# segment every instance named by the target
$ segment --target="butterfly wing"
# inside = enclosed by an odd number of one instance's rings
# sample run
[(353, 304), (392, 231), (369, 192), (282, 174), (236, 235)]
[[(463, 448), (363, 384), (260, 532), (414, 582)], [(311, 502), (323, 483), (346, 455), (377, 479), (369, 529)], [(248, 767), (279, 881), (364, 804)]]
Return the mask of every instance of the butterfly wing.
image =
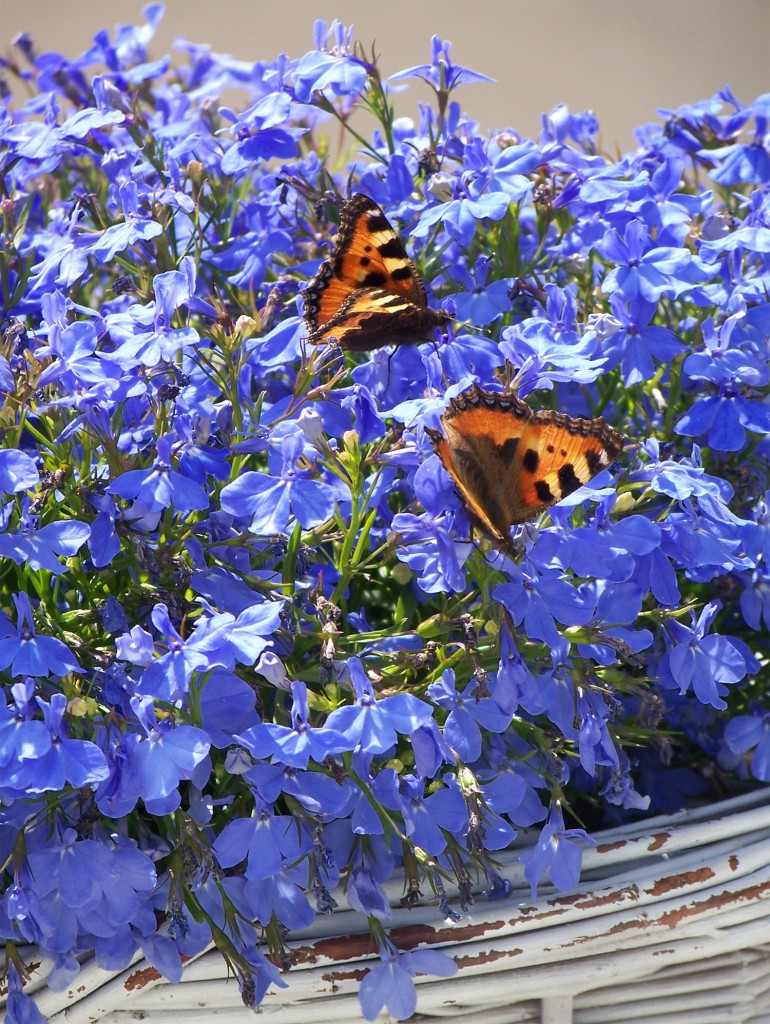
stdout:
[(345, 203), (341, 209), (339, 230), (329, 259), (323, 263), (303, 294), (305, 305), (305, 317), (311, 339), (339, 312), (342, 305), (353, 293), (362, 289), (377, 289), (398, 296), (419, 309), (426, 309), (427, 302), (424, 284), (398, 236), (377, 204), (367, 196), (358, 193)]
[(553, 412), (535, 412), (517, 398), (483, 390), (475, 386), (461, 396), (452, 400), (442, 419), (444, 437), (438, 431), (429, 431), (438, 455), (475, 520), (496, 540), (507, 542), (510, 526), (528, 521), (571, 493), (611, 463), (622, 449), (624, 440), (601, 419), (587, 420)]
[(334, 275), (352, 283), (355, 288), (379, 288), (401, 296), (417, 306), (424, 308), (427, 304), (424, 284), (397, 234), (378, 205), (367, 196), (358, 193), (345, 203), (341, 211), (340, 229), (330, 261)]
[(594, 419), (574, 418), (558, 412), (540, 412), (531, 414), (519, 443), (518, 497), (523, 518), (513, 519), (513, 523), (525, 521), (566, 497), (610, 465), (623, 449), (624, 439), (601, 418)]
[(364, 351), (378, 348), (391, 344), (401, 344), (431, 339), (435, 327), (440, 327), (451, 318), (443, 311), (420, 307), (402, 297), (382, 289), (364, 288), (352, 292), (344, 301), (335, 315), (311, 335), (311, 342), (317, 344), (336, 342), (342, 349), (350, 351)]

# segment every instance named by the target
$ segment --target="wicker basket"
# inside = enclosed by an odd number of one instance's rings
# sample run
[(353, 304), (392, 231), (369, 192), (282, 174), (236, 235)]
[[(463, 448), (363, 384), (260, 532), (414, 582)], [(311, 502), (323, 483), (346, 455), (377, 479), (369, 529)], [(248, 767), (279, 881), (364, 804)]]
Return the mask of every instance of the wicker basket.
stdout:
[[(586, 850), (581, 886), (568, 896), (544, 892), (533, 905), (518, 860), (521, 846), (502, 855), (503, 872), (515, 886), (509, 899), (497, 902), (480, 901), (457, 925), (446, 925), (431, 903), (409, 910), (399, 907), (400, 889), (392, 888), (392, 939), (402, 950), (429, 944), (454, 956), (460, 969), (454, 978), (417, 977), (418, 1011), (411, 1021), (456, 1021), (465, 1024), (750, 1024), (770, 1023), (770, 794), (761, 791), (718, 804), (600, 833), (598, 847)], [(219, 952), (209, 951), (187, 964), (182, 984), (170, 985), (143, 959), (114, 976), (87, 962), (71, 990), (58, 994), (45, 988), (46, 963), (37, 963), (32, 949), (26, 950), (34, 978), (27, 988), (48, 1020), (71, 1024), (155, 1024), (254, 1023), (254, 1012), (243, 1007), (235, 979), (229, 978)], [(262, 1018), (276, 1024), (342, 1024), (362, 1021), (356, 990), (371, 958), (368, 934), (360, 933), (361, 916), (344, 909), (292, 937), (297, 959), (286, 990), (270, 990), (262, 1006)]]

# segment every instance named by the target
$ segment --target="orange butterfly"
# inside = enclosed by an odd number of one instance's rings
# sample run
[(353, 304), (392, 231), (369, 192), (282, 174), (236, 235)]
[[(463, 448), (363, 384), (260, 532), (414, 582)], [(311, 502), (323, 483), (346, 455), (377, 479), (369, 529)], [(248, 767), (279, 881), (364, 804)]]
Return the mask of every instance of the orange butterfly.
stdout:
[(441, 419), (444, 433), (428, 428), (427, 432), (444, 467), (450, 475), (473, 518), (492, 539), (506, 546), (510, 545), (509, 527), (530, 520), (586, 483), (614, 461), (624, 446), (624, 439), (601, 418), (587, 420), (552, 411), (534, 411), (517, 397), (484, 390), (474, 384), (468, 391), (451, 400)]
[(355, 194), (342, 206), (339, 230), (332, 251), (304, 292), (305, 318), (311, 344), (333, 342), (348, 351), (364, 351), (392, 344), (413, 343), (432, 339), (434, 328), (444, 326), (451, 318), (447, 312), (428, 308), (424, 284), (398, 236), (377, 204), (364, 194)]

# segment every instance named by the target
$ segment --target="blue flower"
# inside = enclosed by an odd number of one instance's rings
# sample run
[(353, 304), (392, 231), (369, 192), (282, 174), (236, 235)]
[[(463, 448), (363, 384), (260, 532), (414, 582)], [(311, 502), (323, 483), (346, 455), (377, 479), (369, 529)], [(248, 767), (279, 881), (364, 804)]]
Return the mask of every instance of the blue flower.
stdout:
[[(356, 96), (363, 91), (367, 81), (369, 69), (365, 62), (351, 52), (352, 28), (348, 29), (335, 19), (327, 30), (326, 22), (319, 20), (315, 23), (316, 50), (309, 53), (299, 60), (293, 73), (297, 98), (304, 102), (312, 102), (313, 94), (329, 89), (334, 96)], [(333, 41), (330, 53), (324, 50), (327, 41)]]
[(693, 381), (705, 380), (716, 385), (728, 382), (754, 387), (764, 387), (770, 379), (770, 372), (765, 361), (757, 354), (732, 343), (732, 334), (738, 336), (743, 317), (733, 316), (726, 319), (718, 331), (713, 318), (707, 318), (701, 325), (705, 351), (691, 353), (684, 362), (683, 371)]
[(147, 511), (156, 512), (171, 507), (183, 512), (206, 509), (209, 505), (209, 499), (202, 487), (189, 478), (172, 469), (172, 451), (175, 438), (169, 434), (157, 439), (157, 456), (152, 466), (147, 469), (130, 470), (117, 477), (108, 487), (108, 492), (126, 500), (133, 499)]
[(43, 677), (53, 674), (59, 676), (83, 670), (67, 646), (57, 638), (36, 633), (30, 601), (26, 593), (12, 594), (17, 613), (17, 626), (14, 630), (7, 621), (0, 620), (0, 634), (4, 641), (0, 655), (0, 671), (10, 667), (12, 675), (29, 675), (35, 677)]
[(303, 455), (304, 443), (302, 437), (289, 432), (281, 439), (282, 466), (281, 473), (276, 477), (259, 472), (247, 472), (223, 488), (220, 496), (222, 508), (239, 518), (249, 522), (249, 529), (255, 534), (266, 535), (285, 531), (292, 516), (307, 530), (318, 526), (333, 516), (335, 501), (333, 489), (324, 481), (312, 479), (315, 470), (296, 465)]
[(428, 208), (422, 215), (412, 231), (414, 237), (423, 238), (430, 234), (436, 224), (442, 223), (450, 236), (463, 246), (467, 246), (474, 237), (479, 221), (486, 219), (497, 221), (501, 220), (507, 212), (510, 200), (506, 194), (501, 192), (487, 192), (476, 197), (468, 195)]
[(452, 63), (449, 53), (451, 43), (444, 41), (434, 35), (431, 42), (432, 50), (432, 56), (431, 63), (413, 66), (389, 76), (391, 81), (398, 81), (408, 78), (414, 77), (422, 79), (430, 84), (436, 91), (449, 92), (461, 84), (482, 81), (492, 82), (494, 80), (480, 73)]
[(52, 693), (49, 704), (38, 697), (37, 702), (43, 713), (45, 726), (50, 734), (50, 744), (37, 758), (24, 751), (16, 771), (8, 777), (8, 786), (22, 792), (37, 793), (62, 790), (67, 783), (75, 787), (87, 786), (101, 782), (108, 777), (109, 771), (103, 752), (92, 741), (69, 738), (63, 719), (68, 706), (66, 698), (62, 693)]
[[(392, 527), (397, 534), (401, 543), (396, 556), (416, 573), (418, 586), (428, 594), (445, 591), (462, 592), (467, 584), (462, 562), (470, 555), (470, 545), (460, 546), (456, 545), (449, 531), (453, 521), (451, 516), (446, 514), (435, 520), (426, 517), (401, 513), (393, 516)], [(437, 458), (423, 465), (433, 464), (425, 472), (437, 477), (441, 471)], [(425, 493), (421, 485), (427, 477), (421, 476), (417, 489), (420, 496)]]
[(440, 977), (451, 977), (457, 972), (457, 965), (452, 958), (437, 950), (418, 950), (410, 952), (399, 952), (387, 939), (380, 943), (380, 965), (370, 969), (362, 981), (360, 991), (361, 1009), (366, 1020), (375, 1020), (384, 1008), (397, 1020), (406, 1020), (414, 1014), (417, 1006), (417, 998), (413, 979), (416, 974), (436, 975)]
[(606, 274), (601, 284), (602, 289), (608, 294), (616, 293), (626, 301), (642, 299), (655, 304), (662, 296), (676, 297), (699, 280), (707, 280), (708, 274), (686, 248), (651, 246), (649, 233), (642, 221), (634, 220), (627, 225), (623, 238), (614, 228), (607, 232), (601, 246), (602, 255), (617, 265)]
[(770, 715), (757, 713), (749, 716), (738, 716), (730, 720), (725, 727), (724, 740), (730, 750), (737, 754), (743, 755), (753, 748), (754, 752), (751, 761), (751, 771), (755, 778), (764, 782), (770, 781)]
[(8, 965), (7, 973), (8, 983), (8, 993), (6, 1003), (6, 1024), (46, 1024), (46, 1020), (38, 1008), (31, 996), (24, 993), (22, 981), (15, 963), (12, 959)]
[(87, 524), (74, 519), (69, 519), (53, 522), (41, 527), (37, 526), (38, 518), (29, 513), (29, 502), (24, 502), (19, 531), (6, 531), (0, 535), (0, 557), (5, 557), (20, 565), (24, 565), (33, 570), (44, 569), (54, 574), (64, 573), (67, 569), (56, 556), (61, 555), (67, 557), (74, 556), (89, 537), (90, 530)]
[(697, 620), (693, 616), (690, 628), (672, 618), (666, 625), (673, 642), (671, 648), (663, 657), (659, 669), (663, 685), (678, 686), (680, 694), (687, 692), (690, 687), (701, 702), (723, 710), (727, 705), (723, 698), (726, 693), (725, 684), (734, 684), (745, 676), (747, 669), (743, 654), (728, 637), (717, 634), (707, 634), (720, 606), (717, 602), (710, 602), (703, 609)]
[(208, 754), (210, 744), (204, 732), (192, 726), (183, 724), (175, 725), (170, 721), (161, 721), (156, 718), (153, 702), (150, 697), (133, 697), (130, 703), (136, 717), (146, 734), (134, 745), (130, 755), (130, 770), (132, 781), (150, 814), (169, 814), (180, 805), (179, 783), (181, 779), (193, 779), (196, 768)]
[(158, 363), (173, 361), (180, 352), (188, 350), (200, 342), (200, 336), (194, 328), (188, 326), (173, 328), (172, 323), (179, 307), (191, 304), (196, 285), (196, 272), (194, 262), (188, 257), (180, 263), (180, 269), (156, 275), (153, 281), (155, 301), (147, 306), (134, 306), (124, 315), (117, 314), (109, 319), (110, 335), (117, 344), (108, 358), (125, 370), (131, 370), (139, 362), (148, 367), (155, 367)]
[(309, 927), (315, 919), (315, 912), (310, 904), (306, 895), (298, 885), (281, 872), (268, 878), (257, 880), (248, 880), (244, 888), (244, 896), (248, 901), (251, 912), (249, 916), (267, 927), (274, 915), (287, 929), (297, 930)]
[(770, 410), (764, 400), (753, 396), (749, 388), (763, 387), (770, 379), (770, 372), (763, 358), (740, 347), (731, 347), (731, 337), (740, 322), (738, 318), (731, 317), (726, 320), (720, 332), (716, 331), (713, 320), (706, 320), (703, 325), (703, 335), (706, 351), (691, 354), (684, 363), (683, 371), (694, 381), (705, 380), (719, 388), (718, 393), (697, 399), (674, 428), (680, 433), (693, 436), (706, 434), (708, 445), (723, 451), (737, 451), (745, 446), (745, 429), (766, 435), (770, 430)]
[(448, 669), (438, 682), (431, 684), (427, 692), (429, 697), (442, 707), (450, 711), (443, 728), (444, 739), (457, 754), (461, 761), (467, 764), (477, 760), (481, 753), (482, 741), (480, 726), (494, 732), (502, 732), (510, 722), (510, 715), (503, 712), (495, 701), (488, 697), (481, 696), (478, 682), (471, 682), (461, 694), (455, 688), (455, 673)]
[(292, 727), (266, 723), (253, 726), (247, 731), (234, 737), (256, 758), (272, 757), (274, 761), (297, 768), (306, 768), (311, 758), (320, 764), (327, 756), (351, 749), (351, 741), (343, 734), (336, 731), (327, 724), (323, 729), (314, 729), (308, 722), (308, 710), (307, 689), (304, 683), (294, 682), (292, 686), (293, 703), (291, 713)]
[(765, 568), (762, 572), (756, 571), (751, 574), (750, 582), (741, 593), (739, 601), (742, 615), (751, 628), (758, 631), (762, 628), (762, 620), (764, 620), (765, 628), (770, 630), (770, 576)]
[(518, 566), (509, 565), (506, 574), (511, 582), (501, 584), (494, 589), (492, 596), (503, 604), (517, 626), (523, 622), (527, 637), (532, 640), (539, 640), (552, 647), (557, 647), (560, 639), (555, 620), (567, 625), (583, 625), (590, 621), (596, 603), (586, 590), (573, 587), (564, 575), (552, 570), (538, 571), (531, 565), (523, 569)]
[(168, 648), (167, 653), (147, 663), (146, 659), (150, 654), (146, 641), (148, 636), (142, 631), (132, 632), (131, 641), (125, 636), (120, 638), (119, 657), (142, 664), (148, 663), (136, 688), (137, 693), (172, 702), (181, 699), (188, 691), (193, 674), (205, 668), (209, 662), (206, 651), (199, 650), (194, 644), (185, 642), (172, 623), (166, 605), (158, 604), (152, 611), (152, 622), (165, 639)]
[(607, 370), (619, 364), (622, 369), (624, 383), (628, 386), (650, 379), (656, 371), (653, 362), (664, 363), (674, 358), (682, 349), (682, 343), (668, 328), (649, 324), (656, 312), (656, 304), (637, 297), (627, 304), (618, 294), (611, 297), (611, 307), (619, 328), (611, 334), (601, 346), (601, 351), (607, 358)]
[(214, 851), (221, 866), (225, 868), (247, 861), (246, 878), (253, 880), (265, 879), (280, 873), (284, 865), (284, 847), (288, 850), (293, 849), (293, 821), (290, 815), (272, 815), (266, 808), (260, 808), (253, 818), (238, 818), (228, 823), (214, 842)]
[(297, 153), (297, 141), (308, 129), (290, 126), (289, 117), (293, 114), (291, 99), (286, 93), (276, 92), (263, 98), (248, 110), (237, 117), (224, 107), (222, 113), (234, 122), (232, 130), (237, 140), (226, 152), (222, 160), (222, 172), (237, 177), (249, 172), (257, 161), (276, 157), (291, 158)]
[(128, 181), (118, 186), (119, 201), (124, 217), (123, 223), (113, 225), (102, 232), (98, 240), (92, 243), (87, 252), (102, 264), (110, 263), (118, 253), (141, 241), (148, 241), (163, 234), (163, 226), (158, 222), (140, 213), (140, 193), (136, 182)]
[(424, 797), (425, 779), (405, 775), (401, 780), (399, 805), (404, 817), (405, 833), (418, 848), (435, 857), (442, 853), (447, 845), (447, 834), (461, 836), (468, 831), (469, 823), (469, 812), (459, 786), (453, 776), (447, 774), (444, 778), (445, 786)]
[(23, 766), (25, 761), (33, 761), (43, 756), (50, 749), (52, 741), (51, 734), (44, 723), (32, 716), (39, 710), (33, 698), (35, 685), (33, 680), (29, 679), (24, 682), (13, 684), (10, 688), (12, 703), (0, 707), (0, 778), (4, 787), (8, 779)]
[(401, 693), (377, 700), (360, 659), (351, 657), (345, 665), (356, 696), (355, 705), (340, 707), (330, 713), (326, 721), (326, 727), (346, 736), (350, 749), (359, 745), (364, 752), (379, 754), (387, 752), (396, 742), (398, 733), (409, 735), (416, 729), (427, 724), (430, 719), (430, 707), (411, 694)]
[(520, 862), (524, 865), (524, 873), (531, 887), (533, 902), (536, 898), (538, 881), (547, 873), (553, 885), (560, 891), (568, 892), (578, 885), (582, 860), (582, 851), (579, 843), (595, 846), (596, 842), (581, 828), (565, 829), (561, 806), (557, 801), (552, 807), (547, 821), (542, 830), (536, 846), (519, 857)]
[(649, 554), (659, 548), (661, 541), (661, 529), (642, 515), (632, 515), (616, 521), (610, 520), (610, 512), (616, 500), (613, 496), (600, 503), (588, 525), (576, 529), (566, 537), (557, 556), (558, 561), (565, 568), (570, 565), (578, 576), (604, 579), (620, 582), (630, 579), (634, 573), (637, 557)]

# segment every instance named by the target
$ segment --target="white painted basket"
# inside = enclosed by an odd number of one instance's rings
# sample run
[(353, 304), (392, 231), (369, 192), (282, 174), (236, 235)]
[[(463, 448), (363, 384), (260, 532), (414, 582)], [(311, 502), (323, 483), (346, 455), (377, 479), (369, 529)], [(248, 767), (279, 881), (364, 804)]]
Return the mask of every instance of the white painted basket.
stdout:
[[(770, 1024), (770, 791), (761, 791), (714, 805), (599, 833), (597, 849), (586, 849), (581, 887), (567, 896), (544, 891), (533, 905), (518, 860), (522, 845), (501, 855), (502, 871), (515, 887), (509, 899), (492, 903), (479, 896), (476, 907), (455, 926), (445, 924), (432, 903), (408, 911), (400, 907), (401, 888), (391, 887), (393, 942), (403, 950), (428, 945), (454, 955), (460, 969), (454, 978), (417, 977), (418, 1010), (411, 1022), (453, 1021), (474, 1024)], [(33, 948), (24, 957), (33, 967), (33, 980), (27, 988), (48, 1020), (69, 1024), (205, 1024), (253, 1024), (255, 1014), (242, 1006), (237, 982), (229, 978), (221, 956), (212, 949), (187, 965), (182, 983), (171, 986), (143, 959), (116, 975), (87, 963), (70, 990), (59, 994), (44, 988), (48, 964), (36, 962)], [(362, 917), (344, 909), (292, 937), (298, 965), (288, 975), (289, 989), (268, 992), (260, 1012), (264, 1020), (280, 1024), (343, 1024), (362, 1021), (356, 989), (371, 960), (369, 937), (360, 931)]]

